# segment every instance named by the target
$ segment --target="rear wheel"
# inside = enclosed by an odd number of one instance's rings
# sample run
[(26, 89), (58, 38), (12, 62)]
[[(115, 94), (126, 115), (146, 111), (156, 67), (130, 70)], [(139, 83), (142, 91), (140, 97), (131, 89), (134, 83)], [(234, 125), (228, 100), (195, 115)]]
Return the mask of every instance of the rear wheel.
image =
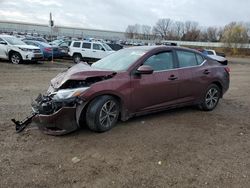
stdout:
[(97, 98), (92, 101), (89, 105), (87, 109), (86, 116), (86, 122), (88, 126), (92, 131), (99, 132), (104, 132), (109, 130), (114, 127), (118, 119), (120, 106), (118, 101), (113, 97), (111, 96), (106, 95)]
[(75, 54), (74, 53), (73, 58), (74, 63), (78, 63), (82, 60), (82, 56), (79, 54)]
[(203, 101), (200, 106), (201, 106), (202, 109), (206, 111), (210, 111), (214, 109), (217, 105), (219, 102), (221, 95), (221, 90), (217, 85), (213, 84), (209, 86), (204, 97), (203, 96)]
[(11, 63), (16, 64), (20, 64), (22, 62), (22, 58), (20, 54), (16, 52), (14, 52), (10, 55), (10, 59)]

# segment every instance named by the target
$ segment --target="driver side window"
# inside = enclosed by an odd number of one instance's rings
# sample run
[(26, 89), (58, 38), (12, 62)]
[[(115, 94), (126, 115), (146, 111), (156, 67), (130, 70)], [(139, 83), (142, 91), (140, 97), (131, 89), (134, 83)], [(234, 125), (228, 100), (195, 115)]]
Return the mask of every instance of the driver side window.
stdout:
[(170, 50), (169, 52), (165, 52), (157, 54), (154, 55), (149, 58), (145, 61), (144, 65), (148, 65), (152, 67), (154, 71), (162, 71), (172, 69), (174, 68), (173, 54)]

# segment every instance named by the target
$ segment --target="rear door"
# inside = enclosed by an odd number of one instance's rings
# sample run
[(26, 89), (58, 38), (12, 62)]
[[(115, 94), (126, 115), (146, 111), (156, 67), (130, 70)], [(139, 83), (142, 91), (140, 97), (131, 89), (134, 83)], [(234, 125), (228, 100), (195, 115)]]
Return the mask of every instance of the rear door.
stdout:
[(178, 64), (180, 76), (179, 75), (180, 83), (179, 94), (181, 103), (182, 102), (190, 102), (196, 100), (201, 94), (205, 89), (207, 87), (208, 77), (209, 75), (205, 72), (208, 68), (205, 59), (199, 54), (191, 51), (185, 50), (176, 50), (177, 60), (178, 58)]
[(93, 58), (93, 56), (91, 46), (91, 42), (84, 42), (86, 41), (83, 42), (81, 47), (83, 48), (81, 48), (82, 54), (83, 59), (84, 57), (87, 58)]
[(178, 76), (179, 78), (178, 70), (174, 69), (175, 65), (173, 53), (172, 51), (166, 51), (150, 56), (144, 63), (144, 65), (148, 65), (152, 67), (154, 71), (153, 74), (147, 75), (132, 75), (131, 82), (131, 88), (133, 88), (133, 91), (131, 95), (132, 101), (132, 106), (133, 111), (145, 111), (157, 109), (173, 104), (178, 98), (178, 87), (179, 83)]

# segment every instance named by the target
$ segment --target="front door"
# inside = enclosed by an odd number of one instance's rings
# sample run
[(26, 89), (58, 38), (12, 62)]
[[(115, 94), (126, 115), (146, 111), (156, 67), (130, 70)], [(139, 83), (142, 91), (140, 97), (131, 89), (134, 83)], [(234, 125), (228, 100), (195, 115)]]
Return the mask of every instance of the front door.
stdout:
[(174, 70), (174, 57), (172, 51), (165, 51), (167, 52), (162, 52), (154, 55), (147, 59), (144, 63), (144, 65), (148, 65), (152, 67), (154, 71), (153, 74), (147, 75), (131, 75), (131, 88), (133, 88), (133, 92), (131, 93), (132, 107), (134, 112), (152, 110), (167, 106), (173, 104), (178, 98), (178, 89), (179, 83), (178, 79), (179, 75), (177, 70)]
[(97, 43), (93, 43), (93, 49), (92, 50), (93, 54), (93, 58), (100, 59), (101, 59), (106, 56), (106, 54), (105, 50), (102, 45)]
[[(7, 59), (8, 57), (8, 50), (7, 45), (3, 44), (0, 44), (0, 58)], [(0, 38), (0, 42), (6, 42), (4, 40)]]

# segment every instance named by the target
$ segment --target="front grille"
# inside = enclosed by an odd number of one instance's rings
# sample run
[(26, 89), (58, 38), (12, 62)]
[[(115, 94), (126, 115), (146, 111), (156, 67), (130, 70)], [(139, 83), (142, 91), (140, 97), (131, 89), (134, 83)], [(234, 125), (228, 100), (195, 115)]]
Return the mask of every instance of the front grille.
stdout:
[(42, 52), (38, 49), (33, 50), (34, 53), (40, 53)]

